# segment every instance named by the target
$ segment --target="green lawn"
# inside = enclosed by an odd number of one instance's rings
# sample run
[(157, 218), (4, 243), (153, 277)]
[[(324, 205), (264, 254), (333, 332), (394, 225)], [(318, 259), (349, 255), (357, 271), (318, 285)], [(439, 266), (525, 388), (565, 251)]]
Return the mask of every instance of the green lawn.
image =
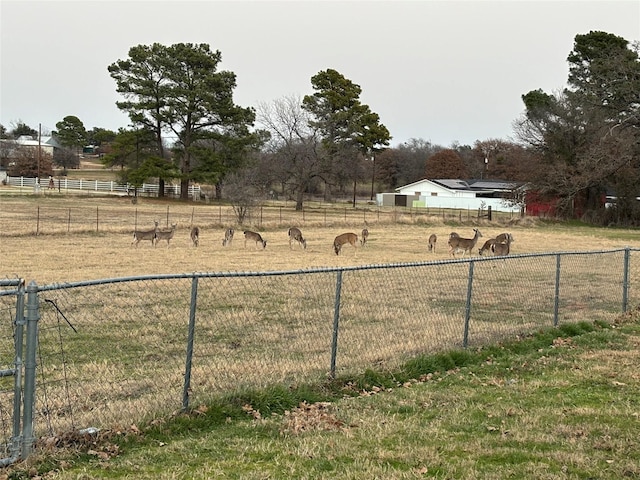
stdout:
[(97, 438), (72, 436), (42, 442), (50, 447), (57, 441), (64, 449), (40, 447), (29, 466), (17, 465), (6, 471), (10, 478), (24, 478), (38, 474), (46, 478), (77, 479), (109, 478), (188, 479), (222, 478), (353, 479), (473, 478), (598, 479), (640, 478), (640, 442), (638, 435), (640, 404), (640, 378), (637, 367), (640, 356), (640, 315), (636, 311), (609, 325), (598, 322), (577, 324), (541, 331), (520, 341), (469, 351), (459, 351), (414, 359), (397, 371), (368, 371), (361, 376), (322, 385), (294, 385), (252, 392), (197, 407), (191, 412), (137, 426), (123, 425), (121, 429), (101, 433)]

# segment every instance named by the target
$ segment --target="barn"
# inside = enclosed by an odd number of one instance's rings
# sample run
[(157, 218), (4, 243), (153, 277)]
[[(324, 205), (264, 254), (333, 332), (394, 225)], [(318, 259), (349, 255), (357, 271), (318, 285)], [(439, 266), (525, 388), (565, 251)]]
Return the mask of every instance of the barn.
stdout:
[(423, 179), (416, 182), (396, 188), (394, 193), (379, 193), (376, 198), (377, 205), (419, 208), (434, 208), (467, 209), (471, 210), (492, 208), (492, 210), (519, 214), (522, 210), (523, 206), (510, 200), (523, 186), (514, 182), (483, 180), (439, 179), (435, 180)]

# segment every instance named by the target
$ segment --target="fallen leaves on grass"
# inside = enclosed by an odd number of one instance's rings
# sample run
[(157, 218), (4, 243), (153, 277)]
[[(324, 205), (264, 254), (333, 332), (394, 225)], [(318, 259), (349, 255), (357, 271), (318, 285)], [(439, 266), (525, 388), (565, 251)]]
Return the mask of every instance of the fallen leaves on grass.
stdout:
[(332, 411), (332, 404), (329, 402), (320, 402), (309, 404), (306, 402), (301, 402), (298, 407), (284, 413), (281, 433), (297, 435), (308, 431), (331, 430), (343, 430), (347, 427), (344, 422), (338, 419)]

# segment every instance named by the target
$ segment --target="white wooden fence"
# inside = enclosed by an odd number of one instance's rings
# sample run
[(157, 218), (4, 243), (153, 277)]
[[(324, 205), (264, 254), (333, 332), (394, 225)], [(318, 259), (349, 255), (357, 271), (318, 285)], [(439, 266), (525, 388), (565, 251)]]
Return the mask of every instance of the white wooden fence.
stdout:
[[(113, 181), (108, 181), (60, 178), (42, 178), (38, 179), (30, 177), (15, 177), (7, 176), (5, 180), (6, 184), (23, 189), (33, 190), (34, 194), (42, 193), (48, 190), (63, 191), (81, 191), (89, 193), (93, 192), (113, 194), (125, 196), (134, 196), (134, 187), (129, 184), (123, 184)], [(144, 196), (158, 196), (159, 189), (159, 185), (154, 183), (144, 183), (138, 190), (137, 194)], [(180, 197), (181, 188), (179, 184), (165, 184), (165, 195)], [(196, 200), (201, 199), (201, 190), (199, 185), (189, 185), (189, 198)]]

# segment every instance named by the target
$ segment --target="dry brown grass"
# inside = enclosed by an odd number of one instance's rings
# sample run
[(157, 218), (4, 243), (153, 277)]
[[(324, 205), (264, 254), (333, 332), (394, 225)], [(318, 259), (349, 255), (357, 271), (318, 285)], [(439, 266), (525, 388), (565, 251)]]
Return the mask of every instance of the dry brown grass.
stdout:
[[(306, 269), (318, 267), (415, 262), (448, 259), (447, 238), (451, 230), (470, 237), (476, 225), (482, 233), (478, 249), (484, 240), (505, 231), (511, 232), (515, 238), (512, 254), (535, 252), (601, 250), (627, 246), (640, 247), (640, 237), (635, 240), (633, 231), (618, 230), (614, 239), (606, 229), (596, 229), (540, 226), (534, 219), (518, 220), (516, 224), (480, 221), (454, 226), (446, 225), (438, 215), (426, 220), (404, 213), (395, 214), (395, 223), (377, 220), (375, 213), (345, 211), (352, 217), (344, 218), (342, 209), (323, 211), (302, 219), (299, 213), (290, 223), (277, 206), (263, 211), (261, 221), (246, 227), (260, 232), (268, 242), (266, 250), (259, 250), (249, 242), (245, 249), (241, 226), (233, 225), (230, 213), (221, 214), (223, 206), (155, 202), (144, 198), (136, 207), (126, 199), (84, 197), (66, 198), (0, 197), (0, 219), (4, 225), (16, 225), (28, 213), (28, 217), (18, 232), (0, 237), (3, 259), (0, 268), (0, 277), (22, 277), (40, 284), (132, 275), (214, 271), (261, 271)], [(161, 220), (161, 225), (177, 221), (178, 229), (170, 247), (161, 244), (153, 248), (149, 242), (142, 242), (137, 248), (131, 246), (133, 228), (136, 217), (140, 228), (151, 226), (154, 218)], [(370, 236), (365, 247), (356, 249), (346, 244), (339, 257), (333, 252), (332, 243), (336, 235), (346, 232), (360, 234), (366, 217)], [(308, 249), (289, 248), (287, 231), (290, 226), (299, 226), (308, 242)], [(192, 247), (189, 233), (192, 222), (201, 226), (200, 248)], [(222, 247), (225, 226), (235, 226), (236, 234), (231, 247)], [(438, 235), (435, 254), (428, 252), (428, 237), (432, 232)], [(73, 223), (81, 213), (88, 216), (80, 228)], [(34, 235), (36, 220), (44, 234)], [(98, 217), (98, 233), (95, 227), (96, 210)], [(42, 217), (35, 219), (36, 208)], [(54, 213), (60, 217), (53, 220), (49, 219)], [(74, 233), (74, 228), (85, 229)]]

